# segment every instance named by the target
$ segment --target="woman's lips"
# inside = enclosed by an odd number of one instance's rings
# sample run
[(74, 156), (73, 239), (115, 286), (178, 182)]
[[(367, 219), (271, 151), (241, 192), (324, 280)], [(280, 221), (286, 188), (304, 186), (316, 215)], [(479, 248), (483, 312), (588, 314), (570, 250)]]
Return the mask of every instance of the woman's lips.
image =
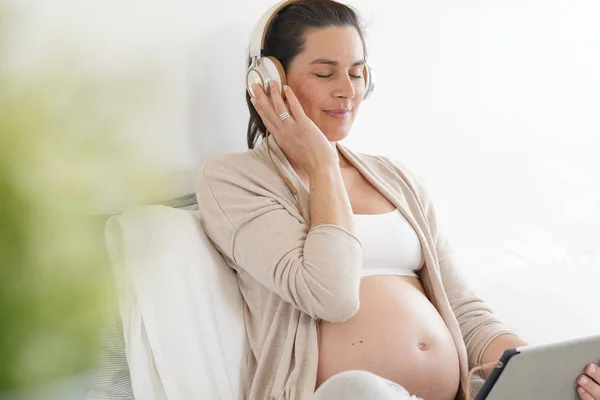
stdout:
[(325, 110), (323, 111), (329, 115), (330, 116), (339, 119), (345, 119), (349, 117), (350, 115), (350, 110), (346, 109), (336, 109), (334, 110)]

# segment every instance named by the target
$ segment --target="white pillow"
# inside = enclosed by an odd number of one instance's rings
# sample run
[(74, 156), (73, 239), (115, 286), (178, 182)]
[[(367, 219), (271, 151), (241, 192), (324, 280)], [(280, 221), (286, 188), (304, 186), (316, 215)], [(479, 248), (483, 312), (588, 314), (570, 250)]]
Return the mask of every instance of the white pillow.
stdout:
[[(134, 208), (107, 221), (106, 240), (120, 295), (120, 308), (124, 326), (127, 352), (134, 394), (138, 398), (147, 385), (161, 382), (169, 398), (185, 398), (236, 399), (241, 398), (246, 349), (246, 341), (243, 316), (243, 303), (234, 272), (229, 268), (206, 236), (195, 213), (163, 206), (145, 206)], [(140, 359), (140, 351), (146, 351), (150, 342), (154, 355), (139, 369), (154, 368), (152, 379), (146, 379), (148, 374), (136, 374), (136, 367), (131, 358)], [(177, 385), (169, 381), (169, 375), (159, 369), (166, 364), (177, 371)], [(124, 274), (136, 275), (135, 290), (123, 284), (129, 280)], [(189, 301), (192, 292), (197, 304), (182, 306), (182, 302)], [(146, 332), (144, 326), (154, 326), (155, 332)], [(135, 318), (131, 310), (135, 308), (142, 311)], [(147, 300), (138, 301), (141, 296)], [(137, 337), (147, 337), (142, 341)]]

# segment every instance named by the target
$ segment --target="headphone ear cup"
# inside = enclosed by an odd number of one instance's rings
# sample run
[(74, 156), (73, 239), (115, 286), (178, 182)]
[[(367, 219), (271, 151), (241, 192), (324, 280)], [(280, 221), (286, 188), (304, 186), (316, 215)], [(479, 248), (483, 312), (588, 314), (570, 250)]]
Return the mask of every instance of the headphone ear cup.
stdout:
[(268, 57), (262, 58), (263, 62), (262, 64), (266, 72), (267, 78), (265, 81), (267, 88), (266, 93), (270, 95), (270, 89), (269, 85), (270, 81), (274, 81), (277, 85), (282, 96), (284, 97), (283, 86), (287, 84), (286, 76), (285, 71), (282, 65), (278, 59), (269, 55)]
[(371, 95), (374, 89), (375, 85), (373, 74), (373, 73), (370, 67), (366, 63), (364, 72), (365, 84), (365, 88), (366, 88), (364, 97), (363, 98), (365, 101)]
[(265, 84), (264, 78), (262, 73), (259, 67), (252, 67), (247, 70), (246, 77), (246, 88), (250, 96), (254, 99), (255, 95), (252, 89), (252, 85), (256, 83), (257, 84), (264, 88)]
[(247, 70), (246, 81), (247, 90), (253, 98), (254, 94), (251, 88), (254, 83), (258, 83), (268, 95), (270, 93), (269, 83), (274, 80), (278, 87), (283, 97), (283, 86), (286, 85), (286, 77), (284, 69), (281, 63), (275, 57), (269, 56), (268, 57), (260, 58), (254, 67)]

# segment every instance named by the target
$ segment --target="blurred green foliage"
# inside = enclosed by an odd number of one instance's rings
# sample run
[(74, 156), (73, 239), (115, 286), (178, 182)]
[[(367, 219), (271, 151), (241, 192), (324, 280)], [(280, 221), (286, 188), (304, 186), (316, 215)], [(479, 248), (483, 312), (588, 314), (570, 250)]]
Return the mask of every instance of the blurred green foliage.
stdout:
[[(115, 198), (130, 200), (131, 204), (149, 202), (159, 191), (156, 176), (118, 139), (128, 127), (128, 120), (146, 97), (143, 80), (119, 79), (101, 79), (81, 71), (76, 61), (62, 58), (59, 63), (50, 62), (22, 75), (0, 68), (0, 393), (12, 392), (83, 372), (93, 364), (98, 334), (114, 305), (110, 269), (104, 248), (102, 219), (93, 216), (94, 212), (108, 207)], [(3, 56), (0, 42), (0, 65)], [(0, 11), (0, 39), (2, 16)]]

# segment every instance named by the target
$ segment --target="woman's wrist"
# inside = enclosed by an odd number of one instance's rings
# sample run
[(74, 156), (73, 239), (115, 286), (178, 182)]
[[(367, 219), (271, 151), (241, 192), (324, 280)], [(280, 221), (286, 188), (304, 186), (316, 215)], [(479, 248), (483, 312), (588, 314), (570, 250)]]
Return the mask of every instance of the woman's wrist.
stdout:
[(318, 157), (310, 162), (308, 162), (304, 169), (310, 177), (315, 174), (317, 174), (325, 170), (335, 170), (335, 168), (339, 168), (339, 159), (338, 155), (334, 152), (330, 154), (325, 156)]

